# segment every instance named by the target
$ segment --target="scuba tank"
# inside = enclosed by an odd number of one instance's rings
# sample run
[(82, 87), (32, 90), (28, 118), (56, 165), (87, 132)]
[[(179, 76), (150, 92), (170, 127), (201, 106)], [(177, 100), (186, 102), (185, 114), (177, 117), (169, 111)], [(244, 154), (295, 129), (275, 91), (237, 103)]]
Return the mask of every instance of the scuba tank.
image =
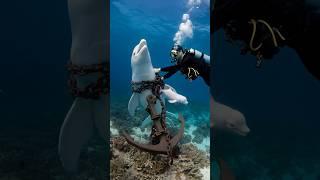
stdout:
[(210, 56), (207, 55), (197, 50), (191, 48), (191, 49), (188, 50), (189, 53), (194, 55), (194, 57), (198, 59), (202, 59), (202, 57), (204, 61), (208, 64), (210, 64)]

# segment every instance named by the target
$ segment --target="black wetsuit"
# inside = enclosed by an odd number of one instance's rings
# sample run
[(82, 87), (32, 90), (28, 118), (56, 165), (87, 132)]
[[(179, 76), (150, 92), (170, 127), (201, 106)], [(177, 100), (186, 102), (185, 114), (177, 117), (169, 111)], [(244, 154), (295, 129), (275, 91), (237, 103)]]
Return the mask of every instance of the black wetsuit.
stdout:
[(161, 69), (162, 72), (169, 72), (163, 76), (165, 80), (166, 79), (170, 77), (178, 71), (180, 71), (184, 74), (188, 74), (188, 68), (193, 68), (199, 72), (199, 76), (201, 76), (204, 80), (207, 85), (210, 86), (210, 64), (206, 63), (203, 58), (203, 56), (202, 56), (199, 58), (195, 57), (195, 55), (186, 50), (185, 54), (182, 60), (175, 65), (162, 68)]
[[(243, 40), (248, 42), (252, 33), (251, 30), (253, 26), (247, 22), (252, 18), (255, 19), (261, 19), (265, 20), (273, 26), (278, 28), (287, 40), (280, 43), (280, 47), (286, 45), (292, 48), (297, 52), (308, 71), (320, 80), (320, 65), (318, 56), (319, 48), (318, 44), (320, 41), (320, 15), (319, 8), (306, 4), (306, 0), (290, 0), (292, 1), (284, 0), (216, 0), (214, 9), (211, 12), (212, 33), (222, 28), (226, 30), (231, 23), (236, 34), (233, 34), (236, 40)], [(267, 59), (277, 52), (265, 43), (264, 44), (263, 51), (270, 56), (264, 57)]]

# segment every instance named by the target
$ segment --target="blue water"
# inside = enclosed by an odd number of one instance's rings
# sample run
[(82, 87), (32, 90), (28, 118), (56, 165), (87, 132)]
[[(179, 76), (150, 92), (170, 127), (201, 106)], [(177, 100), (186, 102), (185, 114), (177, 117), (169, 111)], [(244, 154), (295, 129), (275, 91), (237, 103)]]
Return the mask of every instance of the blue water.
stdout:
[[(146, 39), (147, 41), (151, 57), (154, 67), (163, 67), (171, 65), (169, 53), (173, 45), (173, 38), (178, 29), (183, 14), (189, 9), (186, 5), (187, 1), (171, 1), (167, 0), (161, 1), (153, 1), (151, 2), (146, 0), (128, 1), (123, 0), (117, 1), (110, 1), (111, 21), (110, 19), (111, 33), (110, 35), (111, 39), (111, 90), (112, 95), (130, 96), (131, 68), (130, 60), (133, 48), (137, 45), (142, 38)], [(183, 45), (186, 48), (194, 48), (209, 54), (210, 45), (209, 22), (209, 7), (204, 5), (194, 10), (190, 16), (194, 26), (194, 35), (192, 39), (187, 39)], [(204, 81), (200, 78), (191, 83), (184, 79), (184, 77), (178, 72), (175, 76), (171, 77), (166, 83), (174, 87), (180, 93), (188, 97), (191, 103), (199, 101), (204, 103), (208, 103), (208, 88), (204, 83)]]
[(247, 55), (244, 56), (240, 55), (240, 50), (226, 42), (222, 32), (219, 32), (214, 35), (216, 42), (216, 64), (214, 68), (214, 90), (215, 98), (219, 101), (235, 108), (243, 112), (246, 117), (248, 125), (251, 131), (248, 137), (237, 137), (232, 135), (222, 134), (216, 134), (216, 151), (217, 155), (226, 160), (232, 167), (239, 179), (292, 179), (315, 180), (320, 179), (320, 146), (318, 137), (320, 136), (319, 126), (320, 124), (319, 107), (320, 97), (320, 82), (310, 75), (303, 65), (295, 52), (291, 49), (285, 48), (271, 60), (262, 64), (262, 69), (255, 69), (255, 57)]

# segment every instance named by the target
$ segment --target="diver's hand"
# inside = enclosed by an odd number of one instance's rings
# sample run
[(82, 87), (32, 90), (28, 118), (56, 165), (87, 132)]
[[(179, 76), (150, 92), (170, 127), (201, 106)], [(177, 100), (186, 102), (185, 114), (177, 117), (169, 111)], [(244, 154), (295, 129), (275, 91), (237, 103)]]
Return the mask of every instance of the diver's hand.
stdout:
[(162, 68), (154, 68), (155, 73), (160, 73), (161, 69)]
[[(154, 71), (156, 74), (161, 72), (161, 68), (154, 68)], [(164, 78), (165, 77), (161, 76), (161, 80), (164, 80)]]

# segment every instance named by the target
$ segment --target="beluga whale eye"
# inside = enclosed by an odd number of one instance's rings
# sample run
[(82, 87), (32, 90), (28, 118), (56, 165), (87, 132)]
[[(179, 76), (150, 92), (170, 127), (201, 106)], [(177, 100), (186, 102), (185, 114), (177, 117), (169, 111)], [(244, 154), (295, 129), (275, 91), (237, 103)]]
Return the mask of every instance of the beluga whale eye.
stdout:
[(235, 128), (236, 127), (235, 124), (231, 123), (228, 124), (230, 128)]

